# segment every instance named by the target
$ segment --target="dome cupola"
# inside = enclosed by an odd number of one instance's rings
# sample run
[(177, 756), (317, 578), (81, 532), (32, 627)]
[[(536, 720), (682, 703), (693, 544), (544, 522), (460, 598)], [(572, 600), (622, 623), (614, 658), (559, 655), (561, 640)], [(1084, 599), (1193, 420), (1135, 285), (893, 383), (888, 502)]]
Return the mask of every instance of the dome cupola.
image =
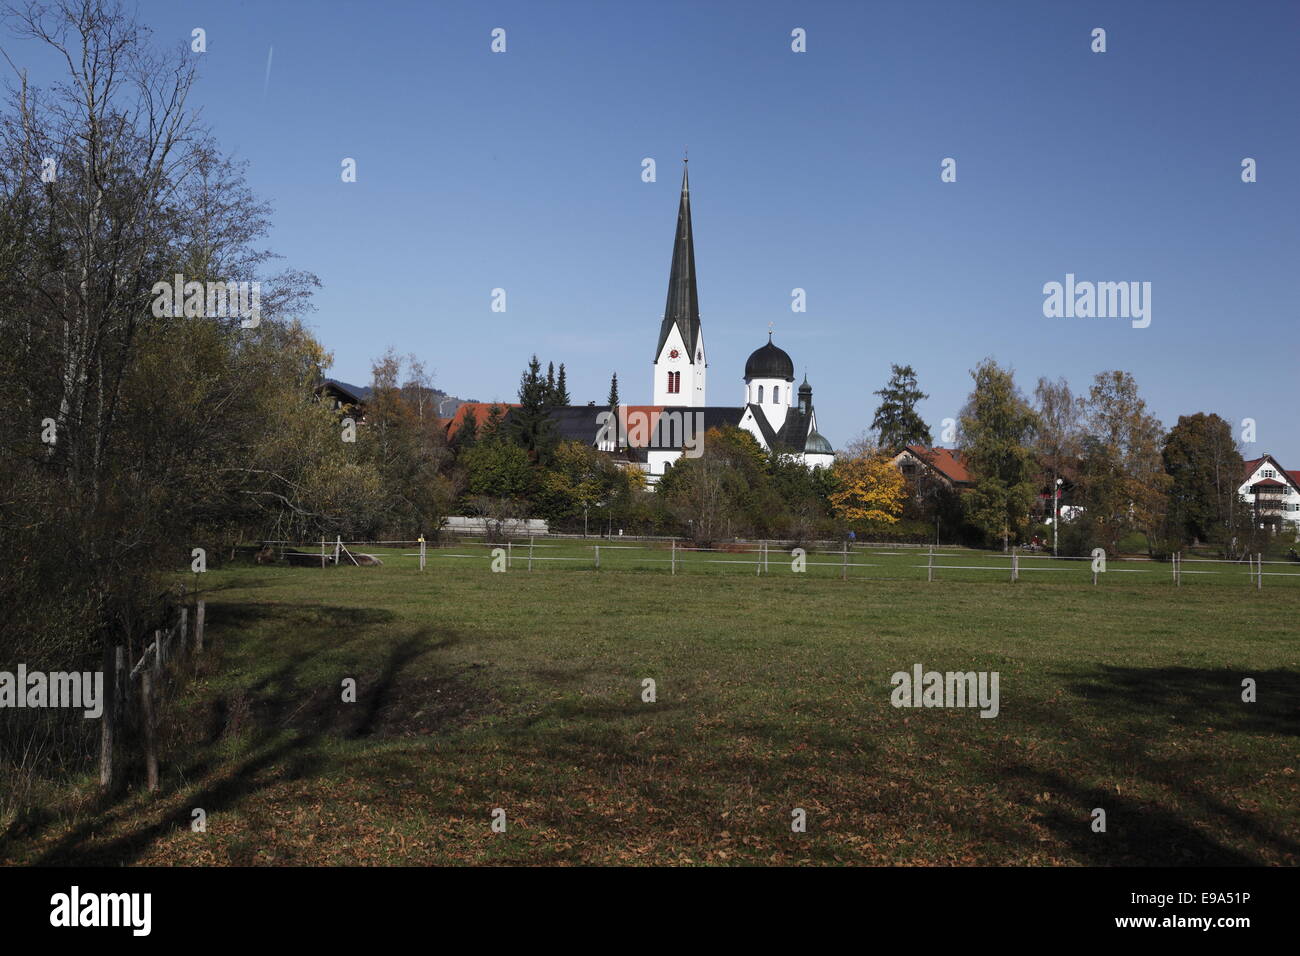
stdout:
[(828, 440), (823, 437), (817, 431), (811, 430), (807, 437), (804, 450), (806, 454), (812, 454), (833, 455), (833, 450)]
[(786, 352), (772, 343), (771, 338), (773, 333), (769, 332), (769, 343), (750, 354), (745, 367), (745, 380), (760, 379), (780, 379), (790, 383), (794, 381), (794, 368), (792, 360)]

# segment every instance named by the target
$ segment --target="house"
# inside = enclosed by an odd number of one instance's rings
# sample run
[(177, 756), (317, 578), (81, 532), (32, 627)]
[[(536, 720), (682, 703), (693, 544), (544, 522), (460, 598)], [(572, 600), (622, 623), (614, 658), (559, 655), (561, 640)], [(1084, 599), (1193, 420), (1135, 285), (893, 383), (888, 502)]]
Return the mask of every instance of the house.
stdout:
[(326, 378), (314, 389), (319, 400), (328, 403), (331, 408), (343, 415), (350, 415), (359, 424), (364, 423), (364, 406), (370, 392), (369, 387), (359, 387), (333, 379)]
[[(975, 481), (960, 450), (914, 444), (907, 446), (893, 457), (892, 461), (916, 491), (918, 498), (927, 494), (926, 483), (960, 494), (974, 487)], [(1055, 518), (1053, 504), (1053, 491), (1056, 497), (1055, 513), (1063, 520), (1069, 520), (1081, 513), (1083, 509), (1072, 502), (1075, 485), (1075, 469), (1067, 465), (1063, 470), (1060, 486), (1054, 486), (1052, 473), (1046, 471), (1038, 478), (1039, 490), (1034, 513), (1035, 519), (1051, 524)]]
[(974, 486), (974, 481), (959, 450), (940, 447), (929, 448), (916, 444), (907, 446), (892, 458), (892, 462), (911, 483), (928, 479), (936, 482), (949, 490), (964, 491)]
[(1243, 462), (1243, 482), (1238, 489), (1238, 494), (1251, 505), (1256, 522), (1261, 527), (1268, 527), (1275, 532), (1282, 531), (1284, 524), (1296, 526), (1293, 530), (1300, 530), (1300, 472), (1285, 470), (1276, 459), (1269, 455)]
[(449, 441), (453, 440), (457, 434), (468, 422), (472, 422), (476, 434), (481, 433), (484, 426), (490, 419), (493, 407), (497, 409), (502, 423), (507, 420), (512, 409), (519, 407), (518, 403), (490, 402), (464, 402), (457, 407), (454, 414), (447, 418), (440, 418), (439, 422), (444, 428)]

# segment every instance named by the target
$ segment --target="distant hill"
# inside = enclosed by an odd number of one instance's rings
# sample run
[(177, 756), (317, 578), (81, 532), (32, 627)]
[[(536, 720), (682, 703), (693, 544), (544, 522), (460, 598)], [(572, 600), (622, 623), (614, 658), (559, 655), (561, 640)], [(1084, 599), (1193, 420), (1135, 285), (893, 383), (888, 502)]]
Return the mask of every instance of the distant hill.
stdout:
[[(438, 406), (438, 417), (449, 418), (453, 416), (461, 405), (476, 402), (476, 399), (463, 399), (450, 395), (444, 391), (433, 387), (430, 392)], [(371, 386), (359, 386), (329, 377), (325, 381), (346, 390), (354, 395), (363, 402), (370, 398)]]

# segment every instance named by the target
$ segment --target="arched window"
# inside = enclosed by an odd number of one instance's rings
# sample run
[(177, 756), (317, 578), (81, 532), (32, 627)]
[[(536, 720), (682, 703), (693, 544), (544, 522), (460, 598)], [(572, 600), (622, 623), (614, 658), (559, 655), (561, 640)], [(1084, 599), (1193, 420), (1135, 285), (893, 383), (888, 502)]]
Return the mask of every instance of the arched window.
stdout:
[(668, 393), (677, 395), (680, 391), (680, 372), (675, 372), (671, 371), (667, 373), (668, 375)]
[(779, 404), (780, 400), (779, 394), (780, 394), (780, 386), (774, 386), (773, 391), (773, 402)]
[(760, 384), (758, 387), (758, 403), (762, 403), (764, 399), (763, 386)]

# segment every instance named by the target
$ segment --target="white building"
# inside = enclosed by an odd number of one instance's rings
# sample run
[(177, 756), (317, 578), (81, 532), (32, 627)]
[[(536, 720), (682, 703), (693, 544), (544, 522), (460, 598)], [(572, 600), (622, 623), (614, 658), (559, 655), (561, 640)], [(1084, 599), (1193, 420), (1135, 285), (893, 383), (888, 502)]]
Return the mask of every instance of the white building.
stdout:
[(1244, 480), (1238, 490), (1239, 495), (1251, 505), (1257, 522), (1261, 525), (1272, 525), (1276, 531), (1284, 530), (1282, 525), (1289, 525), (1289, 530), (1300, 531), (1300, 471), (1286, 471), (1270, 454), (1244, 463)]

